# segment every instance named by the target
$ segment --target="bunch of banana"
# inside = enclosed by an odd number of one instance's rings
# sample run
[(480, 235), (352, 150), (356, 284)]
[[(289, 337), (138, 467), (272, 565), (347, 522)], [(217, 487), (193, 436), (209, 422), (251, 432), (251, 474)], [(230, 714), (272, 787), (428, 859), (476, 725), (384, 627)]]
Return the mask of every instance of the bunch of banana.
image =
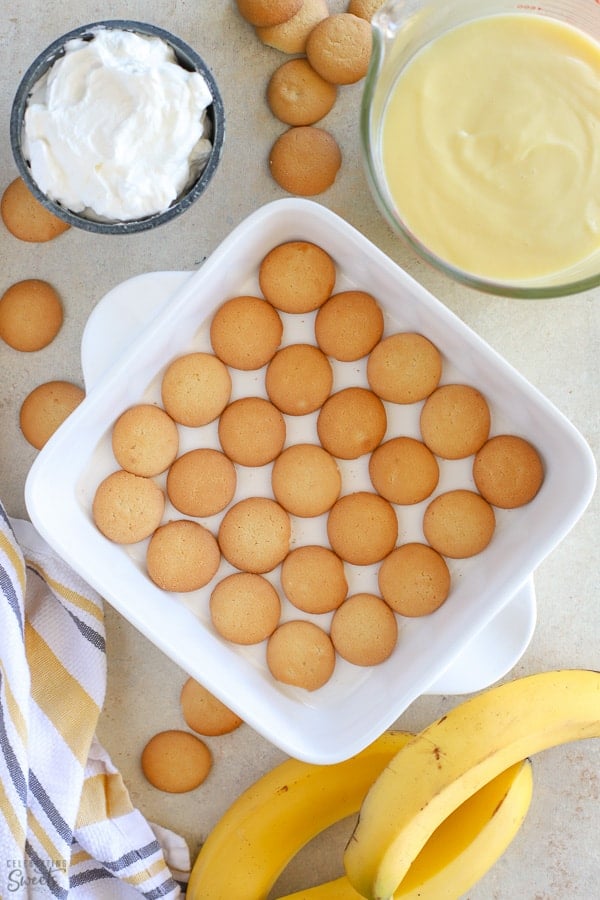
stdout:
[(525, 758), (555, 744), (600, 735), (600, 673), (570, 670), (529, 676), (487, 690), (459, 705), (416, 736), (389, 731), (356, 756), (336, 765), (317, 766), (290, 759), (257, 781), (235, 801), (209, 835), (197, 859), (188, 888), (188, 900), (264, 900), (289, 860), (310, 840), (332, 824), (360, 810), (358, 822), (344, 854), (344, 877), (288, 896), (285, 900), (400, 900), (457, 900), (481, 877), (506, 849), (524, 818), (530, 802), (532, 786), (531, 767)]
[(258, 900), (266, 897), (281, 872), (297, 852), (309, 841), (327, 827), (357, 811), (368, 789), (390, 760), (414, 736), (403, 732), (387, 732), (352, 759), (330, 766), (314, 765), (291, 759), (274, 768), (252, 785), (236, 799), (207, 837), (194, 866), (187, 891), (188, 900)]
[(575, 740), (600, 736), (600, 673), (582, 670), (562, 670), (532, 675), (497, 686), (467, 700), (421, 732), (395, 756), (370, 788), (361, 807), (359, 820), (344, 854), (344, 865), (348, 879), (360, 895), (371, 900), (388, 900), (402, 881), (420, 850), (439, 825), (469, 797), (510, 765), (547, 748)]
[[(302, 847), (329, 826), (357, 812), (368, 789), (390, 761), (415, 736), (401, 732), (386, 732), (363, 751), (350, 759), (334, 765), (319, 766), (290, 759), (276, 767), (248, 788), (232, 805), (210, 833), (198, 856), (187, 890), (188, 900), (264, 900), (284, 868)], [(504, 851), (518, 829), (528, 809), (532, 791), (531, 763), (525, 761), (512, 767), (493, 780), (455, 812), (432, 837), (420, 854), (397, 896), (404, 899), (440, 900), (458, 897), (472, 886)], [(290, 897), (329, 900), (353, 900), (360, 897), (346, 878), (342, 877)]]
[[(496, 778), (466, 801), (439, 826), (424, 846), (394, 894), (394, 900), (455, 900), (464, 895), (489, 869), (505, 851), (518, 830), (529, 807), (533, 785), (531, 761), (526, 760), (516, 764)], [(363, 900), (344, 876), (335, 880), (285, 896), (279, 900)]]

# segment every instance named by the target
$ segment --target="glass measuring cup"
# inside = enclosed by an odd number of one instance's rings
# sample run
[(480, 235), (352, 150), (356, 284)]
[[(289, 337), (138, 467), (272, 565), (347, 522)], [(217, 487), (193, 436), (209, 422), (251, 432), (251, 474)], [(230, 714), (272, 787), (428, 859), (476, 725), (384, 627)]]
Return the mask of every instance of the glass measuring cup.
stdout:
[[(577, 29), (592, 40), (600, 43), (600, 3), (596, 0), (542, 0), (538, 3), (524, 3), (513, 0), (455, 0), (451, 4), (439, 0), (388, 0), (372, 18), (373, 48), (371, 62), (364, 89), (361, 112), (361, 139), (368, 181), (377, 204), (390, 226), (426, 260), (456, 280), (486, 292), (515, 297), (534, 298), (566, 295), (589, 289), (600, 284), (600, 247), (590, 255), (562, 270), (524, 279), (487, 277), (449, 261), (426, 244), (406, 221), (391, 193), (384, 163), (382, 133), (390, 96), (401, 74), (421, 50), (441, 35), (470, 21), (498, 15), (524, 15), (549, 18)], [(600, 136), (596, 131), (595, 152), (600, 154)], [(411, 141), (411, 135), (406, 133), (401, 140)], [(600, 196), (595, 201), (600, 216)], [(598, 85), (598, 108), (600, 108), (600, 85)]]

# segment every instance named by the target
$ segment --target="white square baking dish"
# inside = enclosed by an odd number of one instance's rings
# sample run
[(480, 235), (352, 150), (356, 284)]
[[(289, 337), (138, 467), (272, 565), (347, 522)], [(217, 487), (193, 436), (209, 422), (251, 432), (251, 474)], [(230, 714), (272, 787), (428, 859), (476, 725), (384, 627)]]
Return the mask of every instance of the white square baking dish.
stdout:
[[(519, 591), (542, 560), (572, 528), (592, 496), (596, 478), (594, 459), (583, 437), (555, 407), (457, 317), (348, 223), (314, 201), (286, 198), (260, 208), (234, 229), (197, 272), (182, 282), (116, 360), (89, 388), (86, 398), (37, 456), (26, 483), (26, 503), (31, 520), (48, 543), (134, 626), (258, 731), (289, 755), (315, 763), (333, 763), (355, 754), (395, 721), (412, 701), (431, 687)], [(168, 363), (179, 354), (210, 349), (208, 326), (211, 315), (224, 300), (239, 294), (258, 294), (258, 264), (272, 247), (287, 240), (310, 240), (329, 252), (337, 266), (336, 292), (352, 287), (369, 291), (377, 298), (385, 316), (385, 334), (403, 330), (419, 331), (436, 344), (443, 356), (442, 383), (459, 380), (475, 385), (487, 398), (492, 414), (492, 434), (510, 431), (530, 439), (544, 460), (545, 481), (531, 504), (516, 510), (497, 510), (497, 529), (491, 544), (475, 558), (448, 561), (454, 586), (447, 601), (433, 616), (401, 620), (397, 649), (384, 664), (366, 669), (338, 660), (332, 680), (312, 694), (274, 681), (266, 667), (264, 643), (246, 648), (226, 642), (213, 630), (207, 601), (215, 582), (233, 570), (224, 560), (212, 583), (189, 594), (168, 595), (153, 584), (145, 573), (145, 542), (127, 547), (110, 544), (95, 527), (91, 515), (92, 498), (100, 479), (117, 467), (110, 446), (111, 427), (121, 411), (140, 401), (160, 403), (160, 379)], [(239, 472), (235, 501), (258, 492), (270, 496), (270, 466)], [(388, 438), (392, 431), (418, 437), (419, 403), (388, 410)], [(469, 459), (443, 465), (436, 493), (456, 487), (473, 488)], [(292, 517), (292, 547), (326, 539), (325, 517), (305, 521)], [(399, 542), (422, 539), (421, 518), (426, 503), (399, 509)], [(283, 316), (284, 342), (313, 341), (313, 315)], [(370, 488), (365, 457), (352, 462), (342, 461), (343, 492)], [(181, 428), (180, 453), (200, 444), (219, 447), (215, 422), (201, 430)], [(334, 390), (353, 384), (367, 386), (364, 360), (335, 368)], [(315, 415), (286, 418), (288, 443), (314, 439)], [(233, 372), (233, 398), (262, 392), (260, 373)], [(350, 592), (376, 589), (376, 567), (349, 567)], [(283, 599), (282, 620), (304, 617)], [(216, 534), (220, 516), (202, 521)], [(266, 576), (278, 587), (278, 569)], [(327, 628), (328, 616), (318, 616), (318, 623)], [(174, 514), (167, 504), (165, 520)]]

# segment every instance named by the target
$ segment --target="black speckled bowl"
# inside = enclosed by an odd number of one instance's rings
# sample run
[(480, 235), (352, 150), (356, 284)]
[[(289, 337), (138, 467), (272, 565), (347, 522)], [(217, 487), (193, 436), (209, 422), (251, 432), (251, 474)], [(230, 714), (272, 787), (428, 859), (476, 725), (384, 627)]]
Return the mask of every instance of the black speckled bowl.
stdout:
[[(213, 75), (199, 55), (179, 38), (156, 26), (129, 20), (106, 20), (78, 27), (57, 39), (38, 56), (27, 70), (20, 83), (13, 102), (10, 123), (10, 134), (12, 149), (19, 173), (35, 197), (51, 212), (71, 225), (90, 232), (106, 234), (130, 234), (149, 230), (170, 221), (184, 212), (202, 195), (214, 174), (221, 158), (224, 138), (225, 118), (222, 99)], [(143, 218), (124, 221), (99, 219), (75, 212), (56, 202), (42, 192), (32, 177), (30, 166), (23, 152), (22, 134), (25, 111), (33, 88), (46, 71), (65, 53), (64, 46), (73, 39), (92, 40), (95, 32), (102, 28), (125, 30), (160, 38), (172, 48), (180, 65), (187, 70), (199, 72), (205, 80), (214, 100), (207, 110), (211, 131), (209, 137), (212, 143), (212, 150), (204, 167), (195, 181), (165, 210)]]

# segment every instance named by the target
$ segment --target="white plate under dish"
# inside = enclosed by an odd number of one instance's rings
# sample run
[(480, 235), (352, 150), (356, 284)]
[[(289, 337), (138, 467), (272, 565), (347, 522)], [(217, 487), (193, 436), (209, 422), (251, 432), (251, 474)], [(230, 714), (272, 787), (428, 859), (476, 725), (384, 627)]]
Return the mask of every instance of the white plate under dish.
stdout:
[[(286, 198), (263, 206), (240, 224), (195, 273), (158, 273), (137, 292), (138, 303), (124, 303), (117, 328), (109, 303), (99, 305), (89, 321), (81, 348), (88, 395), (38, 455), (26, 483), (26, 504), (32, 521), (51, 546), (139, 630), (268, 739), (294, 757), (317, 763), (333, 763), (357, 753), (395, 720), (421, 693), (459, 693), (478, 689), (502, 676), (524, 651), (534, 626), (535, 608), (531, 579), (533, 571), (573, 526), (591, 498), (595, 484), (595, 461), (586, 443), (571, 423), (542, 395), (449, 310), (346, 222), (314, 201)], [(94, 527), (90, 506), (97, 483), (116, 466), (110, 447), (111, 427), (119, 413), (136, 402), (160, 402), (160, 378), (167, 364), (178, 354), (209, 348), (208, 325), (212, 312), (227, 298), (240, 294), (258, 294), (257, 264), (273, 246), (287, 240), (312, 240), (330, 253), (338, 267), (337, 291), (351, 287), (371, 291), (385, 312), (386, 332), (413, 330), (427, 335), (443, 353), (443, 383), (460, 380), (480, 388), (492, 410), (492, 433), (508, 431), (528, 437), (540, 451), (545, 465), (545, 481), (535, 500), (518, 510), (498, 510), (495, 538), (481, 555), (465, 560), (449, 560), (453, 589), (446, 603), (432, 616), (402, 621), (397, 649), (384, 665), (364, 669), (339, 660), (331, 681), (312, 694), (273, 681), (265, 664), (264, 644), (242, 648), (223, 641), (212, 628), (206, 605), (213, 584), (192, 594), (168, 595), (150, 582), (144, 567), (145, 543), (126, 548), (109, 543)], [(420, 403), (401, 409), (386, 403), (391, 430), (417, 437)], [(468, 460), (444, 464), (436, 493), (456, 487), (473, 487)], [(425, 504), (399, 509), (400, 540), (422, 540), (421, 520)], [(239, 473), (237, 499), (269, 489), (269, 466)], [(287, 343), (313, 339), (313, 315), (283, 316)], [(313, 522), (293, 519), (293, 545), (324, 539), (324, 516)], [(181, 452), (203, 443), (217, 447), (216, 425), (197, 429), (181, 428)], [(341, 463), (344, 491), (367, 489), (364, 460)], [(334, 388), (365, 383), (364, 361), (335, 368)], [(286, 417), (289, 442), (312, 439), (315, 417)], [(350, 590), (373, 590), (377, 567), (350, 567)], [(257, 373), (233, 373), (233, 397), (261, 392)], [(89, 352), (101, 331), (112, 343), (111, 354)], [(283, 620), (299, 616), (284, 600)], [(232, 571), (224, 561), (215, 581)], [(219, 520), (204, 520), (214, 532)]]
[[(143, 327), (184, 283), (194, 275), (187, 271), (153, 272), (136, 276), (116, 286), (97, 303), (84, 328), (81, 351), (82, 368), (87, 391), (95, 385), (139, 334)], [(518, 661), (530, 642), (536, 623), (536, 603), (533, 577), (530, 577), (507, 604), (463, 650), (458, 657), (426, 692), (434, 694), (463, 694), (481, 690), (504, 676)]]

